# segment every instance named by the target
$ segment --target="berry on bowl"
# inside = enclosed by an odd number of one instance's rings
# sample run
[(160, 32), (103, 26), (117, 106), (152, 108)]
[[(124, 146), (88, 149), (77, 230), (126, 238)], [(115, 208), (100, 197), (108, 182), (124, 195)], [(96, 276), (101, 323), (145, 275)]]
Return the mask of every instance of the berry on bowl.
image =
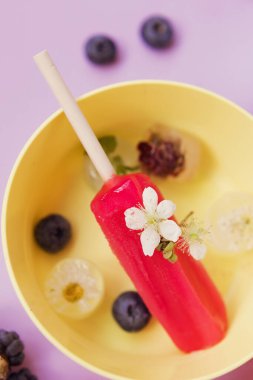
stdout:
[(177, 176), (184, 168), (185, 158), (183, 153), (181, 150), (181, 145), (179, 140), (163, 140), (160, 136), (156, 134), (152, 134), (149, 140), (138, 143), (139, 156), (139, 160), (141, 164), (143, 170), (151, 174), (161, 177), (165, 177), (169, 175), (173, 176)]
[(56, 253), (62, 250), (67, 244), (70, 240), (72, 234), (71, 230), (71, 226), (68, 220), (61, 215), (57, 214), (50, 214), (39, 221), (36, 225), (34, 229), (34, 236), (36, 241), (40, 247), (44, 250), (49, 253)]
[(144, 140), (139, 141), (137, 147), (139, 154), (139, 162), (142, 170), (150, 175), (152, 175), (163, 178), (170, 178), (182, 180), (187, 180), (193, 178), (197, 172), (199, 167), (201, 155), (201, 146), (197, 139), (189, 134), (174, 128), (167, 127), (163, 125), (158, 125), (153, 128), (148, 137)]
[(149, 321), (151, 317), (150, 313), (139, 294), (135, 291), (126, 291), (116, 298), (113, 304), (112, 311), (113, 316), (116, 321), (125, 331), (132, 332), (136, 332), (142, 330), (146, 326)]

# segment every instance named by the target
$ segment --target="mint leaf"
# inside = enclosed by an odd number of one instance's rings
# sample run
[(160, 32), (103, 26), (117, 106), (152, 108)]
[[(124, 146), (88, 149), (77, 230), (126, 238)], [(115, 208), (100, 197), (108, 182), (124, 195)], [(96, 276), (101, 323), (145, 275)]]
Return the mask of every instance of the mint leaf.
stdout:
[(111, 135), (105, 135), (107, 136), (103, 136), (98, 139), (102, 147), (107, 155), (114, 152), (117, 146), (117, 140), (115, 136)]
[(113, 157), (112, 156), (111, 161), (114, 167), (117, 174), (125, 174), (126, 172), (123, 160), (121, 156), (117, 155)]
[[(116, 174), (123, 175), (121, 174), (126, 174), (130, 172), (134, 172), (138, 170), (140, 165), (136, 166), (129, 166), (125, 165), (124, 161), (120, 155), (118, 155), (112, 156), (112, 154), (116, 149), (118, 144), (117, 139), (114, 135), (105, 135), (98, 138), (98, 139), (103, 149), (110, 160), (116, 172)], [(87, 154), (87, 153), (84, 149), (84, 154), (88, 155)]]
[(121, 156), (117, 155), (116, 156), (110, 157), (111, 162), (115, 170), (118, 175), (127, 174), (127, 173), (137, 171), (139, 168), (139, 166), (130, 167), (125, 165), (125, 164)]

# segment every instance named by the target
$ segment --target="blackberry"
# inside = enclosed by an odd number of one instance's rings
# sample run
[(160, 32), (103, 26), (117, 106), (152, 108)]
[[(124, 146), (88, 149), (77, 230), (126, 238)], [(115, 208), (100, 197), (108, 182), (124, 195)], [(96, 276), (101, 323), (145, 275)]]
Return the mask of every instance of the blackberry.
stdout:
[(140, 142), (137, 147), (139, 151), (139, 161), (141, 165), (142, 170), (146, 172), (160, 177), (175, 176), (181, 173), (184, 168), (185, 162), (185, 157), (181, 150), (181, 145), (180, 140), (168, 140), (162, 139), (158, 134), (152, 134), (149, 140)]
[(14, 356), (11, 356), (9, 360), (9, 362), (11, 366), (15, 366), (19, 365), (23, 362), (24, 358), (24, 354), (25, 353), (21, 352), (20, 353)]
[(50, 253), (56, 253), (63, 249), (69, 241), (71, 237), (71, 226), (69, 222), (62, 216), (57, 214), (51, 214), (40, 220), (36, 225), (34, 229), (34, 236), (36, 241), (42, 249)]
[(0, 330), (0, 355), (8, 361), (9, 366), (14, 366), (19, 365), (23, 362), (24, 358), (24, 347), (23, 343), (20, 339), (18, 334), (15, 332), (10, 331), (10, 332), (4, 330)]
[(129, 332), (133, 332), (138, 331), (145, 327), (149, 321), (151, 316), (149, 311), (138, 293), (134, 291), (128, 291), (123, 293), (114, 301), (112, 309), (112, 313), (115, 319), (120, 326), (125, 330)]
[(37, 380), (37, 377), (31, 373), (29, 369), (25, 368), (24, 368), (20, 370), (21, 371), (11, 373), (8, 377), (7, 380)]
[(166, 18), (158, 16), (153, 16), (155, 17), (151, 17), (144, 22), (141, 28), (141, 34), (145, 42), (149, 45), (154, 48), (164, 48), (168, 47), (171, 43), (173, 38), (173, 31), (172, 27), (170, 23)]
[(110, 63), (114, 61), (116, 57), (116, 46), (112, 39), (106, 36), (102, 35), (98, 35), (90, 38), (87, 42), (85, 46), (85, 51), (87, 56), (93, 63), (100, 64), (106, 64)]

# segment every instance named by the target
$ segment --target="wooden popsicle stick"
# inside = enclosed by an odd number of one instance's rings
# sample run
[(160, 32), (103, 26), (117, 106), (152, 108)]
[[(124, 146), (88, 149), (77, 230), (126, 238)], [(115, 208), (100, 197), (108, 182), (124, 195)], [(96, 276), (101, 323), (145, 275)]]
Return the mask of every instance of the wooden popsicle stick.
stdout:
[(46, 50), (44, 50), (33, 57), (38, 67), (58, 101), (81, 142), (98, 172), (104, 181), (109, 180), (115, 173), (114, 169), (111, 163), (100, 144), (96, 136), (82, 112), (77, 104), (77, 103), (64, 81), (62, 77), (51, 58)]

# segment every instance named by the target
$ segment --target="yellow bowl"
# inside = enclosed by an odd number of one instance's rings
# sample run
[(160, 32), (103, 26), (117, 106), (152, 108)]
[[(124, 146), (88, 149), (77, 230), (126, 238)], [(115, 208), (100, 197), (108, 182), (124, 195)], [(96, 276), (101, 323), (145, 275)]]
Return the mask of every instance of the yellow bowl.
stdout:
[[(30, 317), (44, 335), (58, 348), (81, 365), (110, 378), (121, 379), (164, 379), (168, 380), (209, 379), (229, 371), (253, 357), (253, 331), (252, 327), (253, 313), (253, 252), (234, 256), (222, 256), (211, 250), (204, 263), (221, 292), (227, 305), (229, 320), (229, 328), (226, 338), (213, 348), (189, 354), (183, 354), (175, 347), (158, 323), (154, 320), (141, 333), (129, 334), (118, 328), (111, 315), (111, 306), (114, 299), (121, 291), (134, 288), (111, 252), (88, 207), (95, 193), (85, 181), (83, 149), (63, 113), (57, 112), (44, 122), (26, 144), (17, 161), (10, 177), (5, 196), (2, 219), (2, 228), (5, 256), (10, 274), (19, 298)], [(198, 175), (188, 182), (156, 181), (165, 195), (178, 204), (177, 216), (181, 217), (188, 211), (193, 209), (203, 217), (213, 201), (226, 191), (253, 191), (253, 183), (250, 168), (253, 161), (253, 117), (232, 103), (214, 94), (191, 86), (175, 83), (151, 81), (115, 85), (90, 93), (79, 99), (79, 104), (98, 135), (114, 133), (125, 139), (134, 140), (154, 124), (162, 123), (187, 132), (199, 139), (202, 143), (203, 153)], [(84, 257), (96, 263), (104, 276), (106, 289), (105, 298), (96, 312), (83, 321), (70, 321), (54, 313), (48, 304), (43, 292), (43, 282), (48, 272), (57, 261), (67, 256), (74, 257)], [(37, 247), (33, 239), (33, 226), (39, 218), (53, 212), (58, 212), (66, 216), (73, 225), (74, 235), (71, 243), (63, 252), (56, 255), (48, 255)]]

